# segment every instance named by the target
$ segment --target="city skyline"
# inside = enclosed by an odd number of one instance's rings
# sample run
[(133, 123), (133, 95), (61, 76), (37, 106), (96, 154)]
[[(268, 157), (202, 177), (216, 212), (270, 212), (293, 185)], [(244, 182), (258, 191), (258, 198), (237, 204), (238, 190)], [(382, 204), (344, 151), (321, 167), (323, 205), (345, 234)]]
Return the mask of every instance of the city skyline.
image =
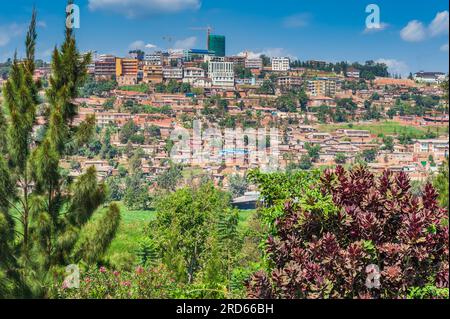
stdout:
[[(392, 3), (386, 0), (374, 2), (380, 9), (381, 26), (376, 30), (366, 29), (365, 22), (368, 15), (365, 11), (366, 6), (372, 2), (354, 0), (344, 3), (292, 1), (280, 1), (269, 7), (270, 3), (259, 6), (257, 1), (238, 2), (233, 0), (224, 2), (202, 0), (172, 0), (168, 1), (140, 0), (81, 0), (76, 2), (81, 8), (81, 28), (76, 30), (81, 51), (93, 50), (125, 57), (130, 49), (156, 50), (198, 48), (206, 48), (206, 31), (200, 28), (210, 26), (214, 28), (213, 33), (225, 35), (227, 40), (227, 55), (235, 55), (244, 51), (272, 56), (286, 56), (302, 60), (314, 59), (334, 62), (343, 60), (363, 62), (369, 60), (387, 63), (390, 73), (398, 73), (404, 76), (421, 70), (448, 72), (448, 3), (436, 0), (425, 3), (419, 1)], [(12, 56), (17, 48), (19, 56), (23, 56), (23, 45), (19, 42), (26, 29), (26, 24), (34, 3), (29, 0), (19, 0), (13, 3), (3, 3), (0, 15), (0, 62)], [(65, 10), (65, 0), (57, 4), (53, 1), (43, 0), (35, 3), (38, 11), (39, 43), (37, 50), (37, 57), (48, 61), (54, 45), (62, 42), (63, 24), (59, 14)]]

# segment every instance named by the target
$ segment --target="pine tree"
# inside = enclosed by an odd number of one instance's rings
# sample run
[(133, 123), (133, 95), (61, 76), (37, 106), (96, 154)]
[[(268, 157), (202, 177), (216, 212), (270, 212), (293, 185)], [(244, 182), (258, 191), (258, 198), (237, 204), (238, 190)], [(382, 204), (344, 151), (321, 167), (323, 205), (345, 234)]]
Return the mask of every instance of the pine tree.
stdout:
[(52, 59), (52, 73), (46, 95), (50, 106), (46, 113), (44, 138), (39, 141), (34, 137), (36, 110), (39, 103), (38, 94), (40, 87), (38, 82), (33, 81), (36, 34), (36, 14), (34, 10), (26, 39), (26, 58), (20, 62), (15, 56), (9, 77), (4, 89), (5, 111), (0, 113), (0, 132), (6, 132), (6, 143), (0, 146), (0, 296), (29, 297), (43, 297), (53, 274), (62, 267), (79, 262), (94, 263), (100, 259), (114, 237), (120, 221), (120, 210), (114, 203), (94, 222), (90, 218), (106, 198), (106, 185), (98, 183), (95, 168), (91, 167), (75, 181), (63, 174), (59, 162), (90, 140), (94, 130), (95, 120), (92, 116), (77, 127), (72, 124), (77, 111), (73, 101), (77, 96), (78, 90), (86, 77), (90, 56), (82, 56), (78, 51), (72, 29), (66, 27), (65, 40), (62, 46), (54, 49)]

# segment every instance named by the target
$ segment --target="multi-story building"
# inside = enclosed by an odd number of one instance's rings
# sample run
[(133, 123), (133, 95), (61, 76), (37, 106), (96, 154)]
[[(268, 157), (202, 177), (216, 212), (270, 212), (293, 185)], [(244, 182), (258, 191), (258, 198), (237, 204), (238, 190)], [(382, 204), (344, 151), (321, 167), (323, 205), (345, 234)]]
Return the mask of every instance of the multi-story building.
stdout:
[(359, 78), (360, 76), (360, 71), (357, 69), (353, 67), (349, 67), (346, 72), (347, 77), (354, 78)]
[(94, 72), (96, 80), (101, 79), (111, 79), (115, 77), (116, 73), (116, 60), (115, 56), (109, 55), (99, 55), (97, 61), (95, 61)]
[(214, 52), (208, 51), (210, 50), (198, 49), (188, 49), (190, 50), (185, 50), (183, 51), (183, 55), (184, 61), (202, 61), (207, 56), (214, 56)]
[(139, 62), (137, 59), (125, 58), (116, 58), (116, 78), (119, 85), (133, 85), (137, 84), (138, 74), (138, 68)]
[(243, 56), (228, 56), (230, 57), (225, 57), (224, 60), (226, 62), (232, 62), (236, 65), (238, 65), (244, 67), (245, 65), (245, 57)]
[(208, 50), (214, 52), (215, 56), (225, 57), (226, 53), (226, 41), (225, 36), (221, 35), (209, 35), (208, 38)]
[(290, 69), (290, 59), (286, 57), (275, 57), (273, 58), (272, 59), (272, 71), (278, 71), (282, 72), (287, 71)]
[(152, 52), (154, 53), (145, 54), (144, 58), (144, 62), (145, 64), (162, 65), (162, 53), (160, 52)]
[(184, 68), (183, 82), (192, 84), (197, 80), (205, 77), (205, 72), (202, 68), (192, 67), (187, 67), (189, 68)]
[(212, 85), (220, 87), (234, 87), (234, 71), (232, 62), (208, 62), (208, 76), (212, 81)]
[(291, 76), (283, 76), (277, 78), (277, 85), (286, 87), (301, 86), (303, 82), (303, 80), (301, 77)]
[(117, 58), (116, 61), (116, 76), (129, 75), (137, 75), (139, 63), (137, 59), (127, 59)]
[(263, 65), (263, 62), (261, 58), (247, 58), (245, 61), (245, 68), (252, 69), (258, 69), (258, 70), (262, 69)]
[(427, 83), (436, 84), (441, 82), (446, 79), (444, 78), (446, 77), (445, 73), (439, 72), (427, 72), (422, 71), (415, 73), (413, 77), (415, 81), (423, 83)]
[(177, 80), (181, 80), (183, 77), (183, 70), (182, 68), (172, 67), (166, 67), (168, 68), (163, 68), (163, 78), (167, 80), (173, 79)]
[(145, 64), (143, 67), (143, 77), (142, 81), (145, 83), (150, 83), (155, 84), (164, 82), (163, 81), (163, 69), (161, 65)]
[(328, 79), (324, 78), (319, 78), (315, 80), (308, 81), (307, 85), (307, 89), (311, 96), (323, 96), (334, 97), (336, 93), (336, 89), (337, 85), (335, 80)]
[(429, 139), (423, 140), (416, 140), (414, 146), (414, 154), (429, 156), (430, 155), (434, 157), (434, 159), (442, 159), (449, 156), (449, 140)]

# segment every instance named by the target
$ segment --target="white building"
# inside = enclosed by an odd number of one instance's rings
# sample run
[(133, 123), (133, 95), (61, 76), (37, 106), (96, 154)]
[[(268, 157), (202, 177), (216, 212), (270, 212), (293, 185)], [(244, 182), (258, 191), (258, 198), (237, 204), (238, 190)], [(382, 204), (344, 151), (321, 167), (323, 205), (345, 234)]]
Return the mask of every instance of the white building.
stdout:
[(353, 67), (349, 67), (347, 70), (346, 75), (347, 73), (347, 77), (354, 78), (359, 78), (360, 76), (360, 71), (357, 69)]
[(423, 140), (416, 140), (414, 144), (414, 153), (424, 154), (428, 155), (432, 155), (434, 158), (439, 157), (443, 158), (449, 155), (449, 140), (431, 139), (425, 139)]
[(276, 57), (272, 58), (272, 71), (279, 71), (283, 72), (284, 71), (288, 71), (290, 68), (290, 59), (286, 57)]
[(446, 77), (445, 73), (439, 72), (426, 72), (422, 71), (414, 74), (414, 80), (418, 82), (425, 83), (437, 84), (442, 82)]
[(161, 52), (153, 52), (155, 53), (145, 54), (144, 59), (145, 64), (148, 65), (162, 65), (162, 56)]
[(205, 76), (205, 71), (201, 68), (193, 67), (189, 67), (184, 69), (183, 82), (192, 84), (194, 83), (196, 79), (204, 78)]
[(262, 69), (263, 65), (263, 62), (261, 58), (249, 58), (245, 60), (245, 68), (252, 69)]
[(163, 78), (166, 79), (172, 79), (181, 80), (183, 77), (183, 69), (181, 68), (163, 68)]
[(212, 82), (212, 86), (225, 87), (234, 87), (234, 75), (233, 62), (208, 62), (208, 75)]

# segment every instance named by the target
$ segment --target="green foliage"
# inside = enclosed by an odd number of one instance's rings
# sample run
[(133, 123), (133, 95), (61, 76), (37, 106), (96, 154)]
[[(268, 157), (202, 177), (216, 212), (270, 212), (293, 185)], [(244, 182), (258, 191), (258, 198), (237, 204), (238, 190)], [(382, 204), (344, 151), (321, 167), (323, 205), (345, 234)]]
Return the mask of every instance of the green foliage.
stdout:
[(60, 299), (162, 299), (177, 298), (182, 294), (183, 286), (177, 285), (174, 280), (174, 276), (164, 265), (159, 265), (158, 267), (148, 268), (137, 267), (134, 271), (126, 272), (121, 272), (114, 270), (110, 270), (104, 267), (96, 268), (92, 267), (81, 271), (80, 282), (80, 288), (68, 288), (62, 279), (52, 287), (50, 297)]
[(89, 77), (82, 87), (80, 88), (79, 93), (80, 91), (80, 96), (85, 98), (89, 97), (93, 95), (98, 96), (102, 96), (109, 92), (117, 87), (117, 83), (113, 80), (109, 81), (98, 81), (97, 83), (93, 77)]
[(413, 287), (409, 289), (408, 298), (409, 299), (435, 299), (433, 298), (448, 299), (449, 297), (449, 288), (439, 288), (433, 285), (429, 284), (425, 285), (427, 286), (421, 287)]
[(438, 175), (435, 178), (433, 182), (434, 187), (435, 187), (439, 194), (439, 201), (442, 206), (447, 208), (448, 211), (449, 207), (449, 162), (447, 157), (446, 161), (443, 162), (441, 167), (440, 167)]
[[(283, 213), (283, 206), (286, 199), (294, 198), (298, 201), (308, 197), (312, 188), (318, 181), (320, 174), (320, 172), (316, 170), (310, 171), (296, 171), (285, 173), (278, 173), (266, 174), (262, 173), (258, 170), (251, 170), (248, 175), (249, 180), (254, 184), (257, 185), (264, 203), (264, 205), (261, 211), (261, 217), (264, 223), (268, 225), (272, 225), (276, 218), (280, 217)], [(315, 205), (312, 201), (309, 205)]]
[[(94, 212), (105, 199), (105, 186), (98, 183), (95, 168), (90, 168), (74, 182), (59, 165), (60, 160), (89, 141), (94, 131), (95, 119), (90, 117), (78, 127), (72, 125), (76, 112), (76, 107), (73, 101), (78, 95), (78, 90), (85, 80), (90, 59), (89, 55), (83, 56), (78, 52), (72, 30), (67, 28), (63, 45), (54, 49), (52, 59), (52, 73), (46, 95), (50, 106), (45, 115), (46, 128), (41, 133), (38, 140), (32, 135), (39, 102), (38, 93), (41, 83), (33, 81), (36, 32), (36, 14), (34, 10), (26, 38), (26, 59), (19, 63), (15, 58), (11, 66), (10, 77), (6, 83), (3, 92), (7, 114), (1, 117), (0, 130), (6, 133), (6, 143), (0, 144), (0, 243), (2, 263), (0, 265), (0, 287), (14, 291), (14, 297), (43, 297), (47, 292), (50, 272), (62, 266), (82, 261), (95, 263), (110, 243), (118, 224), (119, 212), (117, 207), (111, 206), (100, 226), (92, 228), (87, 242), (95, 243), (95, 247), (80, 242), (84, 237), (80, 235), (83, 228), (88, 225)], [(10, 235), (15, 231), (15, 237)]]
[(94, 221), (91, 221), (84, 226), (82, 233), (74, 249), (73, 254), (75, 260), (83, 260), (89, 264), (93, 264), (102, 257), (108, 248), (117, 231), (120, 220), (120, 211), (118, 206), (114, 203), (110, 205), (108, 210), (101, 217)]
[(305, 143), (305, 148), (308, 152), (308, 156), (310, 157), (311, 161), (315, 162), (319, 159), (320, 155), (319, 153), (321, 148), (319, 144), (314, 145), (310, 143)]
[(345, 164), (347, 160), (347, 158), (345, 154), (341, 153), (337, 153), (335, 157), (335, 160), (336, 164)]
[(228, 194), (215, 188), (210, 181), (196, 188), (182, 188), (159, 199), (156, 206), (158, 212), (156, 220), (149, 225), (149, 235), (156, 243), (162, 262), (176, 274), (177, 280), (191, 284), (199, 277), (215, 284), (221, 279), (216, 277), (212, 280), (211, 276), (227, 274), (227, 264), (220, 258), (227, 255), (228, 250), (224, 249), (223, 245), (219, 245), (221, 241), (228, 242), (233, 239), (235, 233), (233, 229), (229, 230), (228, 226), (236, 225), (236, 217), (230, 210), (230, 199)]
[(171, 163), (168, 170), (158, 176), (156, 181), (159, 188), (169, 191), (174, 191), (182, 177), (182, 173), (183, 167), (180, 165)]
[(158, 253), (154, 241), (149, 238), (145, 237), (139, 241), (139, 245), (137, 249), (136, 254), (138, 258), (138, 261), (139, 265), (143, 267), (154, 266), (156, 262), (158, 257)]
[(249, 185), (246, 176), (241, 176), (237, 174), (234, 174), (229, 177), (229, 188), (231, 193), (233, 197), (237, 197), (245, 195), (244, 194), (247, 190)]

